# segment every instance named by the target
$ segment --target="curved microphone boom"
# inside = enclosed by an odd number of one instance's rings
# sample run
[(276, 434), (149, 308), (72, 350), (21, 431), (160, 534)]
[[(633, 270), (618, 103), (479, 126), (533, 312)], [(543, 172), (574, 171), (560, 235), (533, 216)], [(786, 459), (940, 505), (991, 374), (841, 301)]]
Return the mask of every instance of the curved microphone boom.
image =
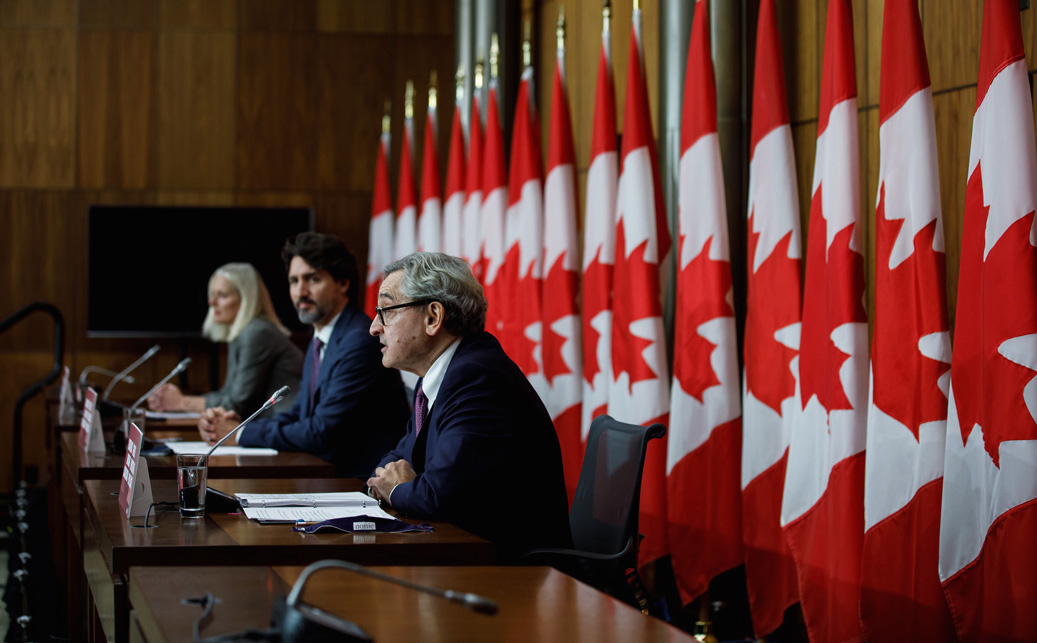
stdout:
[(128, 381), (127, 377), (129, 373), (159, 352), (160, 347), (157, 343), (150, 348), (139, 358), (123, 370), (115, 375), (104, 390), (101, 397), (102, 400), (108, 400), (110, 392), (116, 383), (125, 379)]
[(271, 396), (260, 408), (221, 439), (213, 445), (205, 457), (211, 456), (217, 447), (218, 447), (230, 437), (236, 433), (246, 425), (253, 419), (266, 410), (283, 399), (290, 391), (290, 387), (286, 385), (274, 392)]
[(192, 362), (192, 358), (185, 358), (177, 364), (174, 369), (134, 403), (130, 408), (131, 412), (136, 409), (149, 397), (163, 385), (175, 376), (184, 371)]
[(474, 594), (439, 589), (375, 571), (357, 564), (341, 560), (327, 559), (310, 564), (303, 570), (286, 599), (275, 604), (275, 620), (280, 628), (281, 639), (284, 643), (327, 641), (372, 641), (368, 633), (352, 622), (301, 602), (300, 597), (310, 575), (322, 569), (333, 568), (343, 569), (433, 595), (464, 606), (478, 613), (493, 615), (497, 613), (498, 606), (493, 600)]
[[(117, 376), (117, 373), (108, 369), (98, 366), (88, 365), (80, 373), (78, 381), (81, 386), (84, 386), (88, 384), (87, 375), (89, 373), (99, 373), (108, 377), (113, 378)], [(131, 384), (135, 382), (135, 378), (131, 375), (126, 375), (120, 380)]]

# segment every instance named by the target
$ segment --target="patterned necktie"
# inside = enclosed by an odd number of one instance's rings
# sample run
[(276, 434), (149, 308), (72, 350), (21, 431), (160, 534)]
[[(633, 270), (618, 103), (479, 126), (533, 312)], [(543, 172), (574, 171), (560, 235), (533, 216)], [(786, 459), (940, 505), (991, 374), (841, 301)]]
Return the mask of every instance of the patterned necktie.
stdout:
[(309, 397), (310, 407), (312, 410), (314, 403), (314, 396), (320, 372), (321, 360), (321, 349), (323, 342), (315, 336), (312, 343), (311, 368), (309, 386)]
[(418, 385), (415, 404), (415, 429), (416, 435), (420, 434), (428, 414), (428, 399), (424, 393), (422, 387)]

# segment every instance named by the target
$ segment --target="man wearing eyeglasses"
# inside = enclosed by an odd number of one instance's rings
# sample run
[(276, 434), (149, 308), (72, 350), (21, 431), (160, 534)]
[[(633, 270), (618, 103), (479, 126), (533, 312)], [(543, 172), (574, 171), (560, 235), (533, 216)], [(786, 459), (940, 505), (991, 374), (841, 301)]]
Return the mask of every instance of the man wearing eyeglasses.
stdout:
[(504, 352), (497, 340), (484, 329), (488, 304), (466, 261), (440, 253), (418, 252), (387, 266), (379, 292), (379, 308), (369, 331), (381, 341), (382, 364), (419, 375), (413, 414), (405, 436), (381, 461), (368, 482), (370, 493), (410, 516), (450, 522), (495, 543), (502, 560), (510, 560), (523, 551), (537, 547), (571, 547), (567, 501), (558, 440), (548, 412), (521, 370)]
[[(258, 418), (237, 434), (238, 444), (294, 452), (309, 452), (335, 464), (340, 475), (351, 477), (365, 477), (383, 453), (395, 444), (403, 433), (409, 410), (399, 373), (381, 366), (378, 342), (369, 335), (370, 318), (358, 307), (360, 283), (355, 259), (343, 242), (334, 236), (315, 233), (302, 233), (287, 242), (281, 254), (287, 270), (291, 297), (300, 321), (314, 326), (314, 337), (305, 359), (302, 379), (294, 404), (288, 411), (273, 417)], [(199, 428), (205, 440), (215, 443), (241, 422), (237, 412), (211, 408), (203, 417)]]

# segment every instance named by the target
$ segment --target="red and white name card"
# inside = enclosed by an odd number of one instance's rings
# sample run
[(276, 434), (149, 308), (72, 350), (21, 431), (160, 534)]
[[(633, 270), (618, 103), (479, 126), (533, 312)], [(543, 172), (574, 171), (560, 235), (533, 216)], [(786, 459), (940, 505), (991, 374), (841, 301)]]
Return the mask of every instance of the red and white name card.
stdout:
[(84, 404), (78, 440), (80, 448), (87, 454), (105, 453), (105, 444), (103, 438), (100, 416), (96, 408), (97, 392), (91, 388), (87, 388), (84, 394)]
[(144, 516), (153, 501), (152, 491), (146, 458), (140, 458), (141, 445), (143, 438), (143, 433), (134, 423), (130, 423), (126, 454), (120, 489), (119, 503), (128, 518)]

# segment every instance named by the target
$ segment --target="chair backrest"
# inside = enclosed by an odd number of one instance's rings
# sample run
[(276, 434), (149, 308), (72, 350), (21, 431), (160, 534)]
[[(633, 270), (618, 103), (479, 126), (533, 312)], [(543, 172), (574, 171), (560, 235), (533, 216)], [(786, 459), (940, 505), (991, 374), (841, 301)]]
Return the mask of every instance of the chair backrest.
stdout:
[(590, 429), (583, 463), (569, 516), (575, 549), (602, 554), (618, 554), (632, 541), (633, 545), (627, 554), (636, 555), (638, 539), (638, 520), (640, 493), (644, 460), (649, 440), (665, 436), (666, 428), (661, 424), (654, 424), (647, 427), (620, 422), (607, 415), (601, 415), (593, 421)]

